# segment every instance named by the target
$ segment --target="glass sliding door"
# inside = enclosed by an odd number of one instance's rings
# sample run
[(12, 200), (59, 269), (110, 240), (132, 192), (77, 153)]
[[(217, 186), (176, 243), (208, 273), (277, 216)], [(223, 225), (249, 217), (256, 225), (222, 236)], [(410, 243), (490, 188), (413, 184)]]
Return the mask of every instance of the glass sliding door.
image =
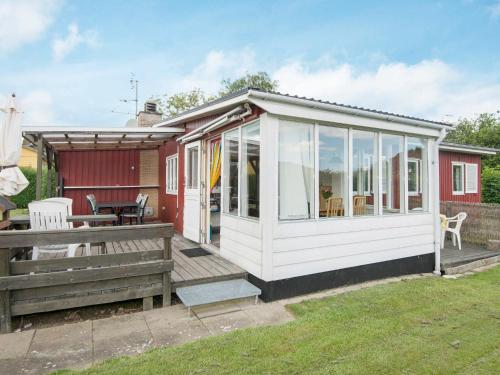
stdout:
[(347, 136), (347, 129), (318, 125), (319, 185), (319, 217), (333, 217), (344, 216), (348, 214), (347, 207), (348, 195)]
[(427, 211), (428, 201), (428, 179), (427, 156), (427, 140), (424, 138), (419, 138), (409, 137), (407, 141), (408, 185), (408, 212), (410, 213), (414, 212)]
[(241, 207), (240, 216), (247, 217), (259, 218), (259, 207), (260, 199), (259, 195), (260, 175), (260, 126), (258, 121), (247, 126), (241, 128), (241, 185)]
[(280, 220), (309, 219), (314, 217), (314, 125), (288, 121), (280, 121), (279, 130), (279, 216)]
[(238, 197), (239, 181), (239, 175), (238, 171), (239, 161), (239, 129), (232, 130), (224, 135), (224, 174), (223, 189), (224, 193), (223, 212), (238, 215), (238, 207), (239, 201)]
[(371, 132), (356, 130), (352, 130), (352, 174), (353, 196), (353, 216), (374, 215), (376, 211), (375, 203), (374, 180), (374, 169), (376, 165), (375, 154), (375, 133)]
[(404, 137), (397, 135), (382, 134), (382, 148), (381, 152), (382, 158), (382, 199), (383, 215), (387, 214), (400, 213), (404, 212), (404, 193), (403, 195), (404, 187), (403, 180), (404, 170)]

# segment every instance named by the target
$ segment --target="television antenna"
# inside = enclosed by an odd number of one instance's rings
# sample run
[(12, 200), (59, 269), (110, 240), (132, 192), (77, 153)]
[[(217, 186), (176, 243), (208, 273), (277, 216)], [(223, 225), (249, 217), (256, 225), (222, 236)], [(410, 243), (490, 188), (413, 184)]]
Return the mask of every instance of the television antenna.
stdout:
[(139, 81), (135, 78), (135, 74), (131, 72), (131, 77), (129, 81), (131, 90), (135, 91), (135, 99), (120, 99), (121, 102), (127, 103), (131, 102), (135, 102), (135, 116), (137, 119), (138, 115), (138, 91)]

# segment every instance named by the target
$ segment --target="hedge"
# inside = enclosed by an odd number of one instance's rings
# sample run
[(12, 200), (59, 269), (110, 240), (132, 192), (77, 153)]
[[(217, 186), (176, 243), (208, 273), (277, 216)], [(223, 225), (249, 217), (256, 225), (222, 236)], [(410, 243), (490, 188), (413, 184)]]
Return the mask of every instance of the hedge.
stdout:
[(485, 167), (482, 172), (482, 203), (495, 203), (500, 204), (500, 167)]
[[(29, 182), (29, 186), (20, 193), (16, 195), (8, 198), (17, 205), (17, 208), (27, 208), (29, 203), (36, 200), (36, 170), (32, 168), (28, 167), (19, 167)], [(47, 168), (43, 168), (42, 173), (42, 199), (47, 198)], [(55, 189), (56, 185), (55, 172), (52, 175), (52, 180), (53, 196), (55, 196)]]

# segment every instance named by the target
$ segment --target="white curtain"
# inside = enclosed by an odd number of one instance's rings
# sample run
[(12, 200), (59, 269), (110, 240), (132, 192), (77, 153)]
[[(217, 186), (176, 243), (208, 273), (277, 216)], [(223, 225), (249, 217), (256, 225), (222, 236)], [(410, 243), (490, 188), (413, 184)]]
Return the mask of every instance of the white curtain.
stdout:
[(4, 108), (0, 108), (3, 113), (0, 131), (0, 166), (2, 169), (0, 172), (0, 194), (8, 196), (16, 195), (27, 187), (29, 183), (18, 167), (17, 164), (21, 154), (22, 144), (22, 134), (20, 125), (21, 115), (16, 108), (15, 98), (11, 97)]
[(314, 158), (313, 125), (303, 124), (286, 121), (280, 122), (279, 143), (279, 217), (284, 220), (291, 219), (301, 219), (313, 217), (314, 202), (313, 198), (314, 180)]

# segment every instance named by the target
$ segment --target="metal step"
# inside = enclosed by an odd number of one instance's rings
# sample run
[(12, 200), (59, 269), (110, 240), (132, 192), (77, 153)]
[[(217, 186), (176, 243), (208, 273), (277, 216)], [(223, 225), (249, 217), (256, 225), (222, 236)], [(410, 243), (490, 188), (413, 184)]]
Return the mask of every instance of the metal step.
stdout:
[(177, 288), (176, 293), (179, 298), (188, 309), (188, 313), (189, 315), (192, 307), (231, 300), (251, 297), (255, 297), (257, 303), (258, 296), (261, 295), (261, 290), (246, 280), (244, 279), (235, 279), (209, 283)]

